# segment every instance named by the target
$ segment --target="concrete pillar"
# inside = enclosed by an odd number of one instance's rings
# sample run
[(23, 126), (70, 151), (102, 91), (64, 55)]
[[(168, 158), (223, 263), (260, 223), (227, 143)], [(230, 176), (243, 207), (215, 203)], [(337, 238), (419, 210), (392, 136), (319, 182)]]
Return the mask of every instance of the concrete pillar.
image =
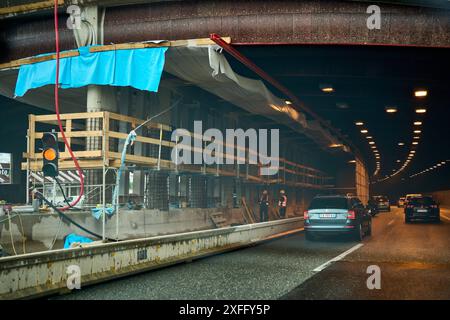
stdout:
[[(103, 44), (103, 22), (104, 10), (96, 6), (81, 6), (82, 14), (81, 29), (73, 29), (74, 34), (78, 47), (83, 46), (99, 44)], [(116, 97), (116, 89), (112, 87), (90, 85), (87, 89), (86, 106), (86, 112), (110, 111), (116, 112), (117, 108)], [(102, 193), (100, 188), (93, 187), (93, 185), (101, 185), (103, 181), (102, 172), (98, 170), (88, 170), (86, 173), (86, 191), (93, 196), (89, 202), (95, 204), (101, 202), (101, 197)], [(87, 140), (86, 150), (101, 150), (102, 146), (102, 137), (89, 137)], [(86, 128), (90, 131), (100, 130), (102, 125), (100, 119), (89, 119), (86, 124)]]

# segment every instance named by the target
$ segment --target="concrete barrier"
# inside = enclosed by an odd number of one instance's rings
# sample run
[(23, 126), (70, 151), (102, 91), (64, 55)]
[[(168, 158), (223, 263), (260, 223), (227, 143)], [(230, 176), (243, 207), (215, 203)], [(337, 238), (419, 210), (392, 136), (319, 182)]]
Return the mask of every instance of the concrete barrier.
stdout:
[[(234, 209), (218, 208), (185, 208), (181, 209), (171, 209), (167, 211), (162, 211), (155, 209), (133, 210), (120, 210), (118, 227), (119, 239), (130, 239), (143, 238), (211, 229), (215, 227), (210, 217), (210, 213), (221, 212), (229, 224), (244, 224), (241, 208)], [(12, 237), (16, 251), (20, 254), (24, 253), (22, 242), (26, 238), (25, 248), (27, 253), (49, 250), (56, 239), (54, 250), (63, 248), (64, 237), (72, 232), (88, 237), (92, 237), (75, 226), (60, 218), (56, 213), (46, 213), (36, 214), (27, 214), (17, 215), (12, 218), (10, 223), (4, 216), (0, 218), (0, 242), (8, 253), (14, 254), (11, 242)], [(102, 234), (102, 221), (94, 218), (90, 212), (67, 212), (66, 214), (72, 219), (97, 234)], [(106, 236), (116, 240), (116, 232), (117, 216), (106, 219)]]
[(68, 291), (67, 281), (70, 275), (68, 271), (79, 268), (81, 287), (111, 279), (145, 271), (234, 249), (300, 231), (303, 225), (303, 218), (291, 218), (282, 220), (209, 230), (117, 242), (97, 244), (89, 247), (50, 251), (21, 255), (12, 257), (0, 258), (0, 299), (9, 299), (32, 298), (55, 293)]

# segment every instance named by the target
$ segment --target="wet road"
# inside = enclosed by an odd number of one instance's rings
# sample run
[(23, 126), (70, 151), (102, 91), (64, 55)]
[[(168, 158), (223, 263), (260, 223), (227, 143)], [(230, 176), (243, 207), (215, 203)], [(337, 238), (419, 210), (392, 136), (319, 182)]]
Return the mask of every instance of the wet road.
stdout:
[[(364, 246), (315, 275), (281, 298), (283, 299), (450, 299), (450, 210), (441, 210), (441, 223), (416, 222), (408, 224), (404, 223), (403, 209), (396, 208), (390, 213), (384, 213), (373, 219), (373, 235), (371, 239), (364, 242)], [(367, 286), (367, 280), (371, 274), (367, 274), (367, 268), (374, 265), (378, 266), (380, 273), (380, 289), (369, 290)]]
[[(404, 224), (402, 209), (393, 208), (391, 213), (382, 213), (373, 219), (373, 236), (364, 239), (361, 246), (345, 237), (335, 239), (327, 238), (312, 242), (306, 241), (303, 232), (278, 240), (271, 241), (260, 245), (178, 265), (85, 288), (65, 296), (53, 297), (60, 299), (278, 299), (408, 299), (424, 298), (450, 299), (450, 210), (442, 210), (442, 223), (420, 223)], [(381, 276), (381, 289), (368, 290), (366, 280), (370, 275), (365, 272), (370, 265), (380, 266)], [(329, 262), (337, 257), (341, 260)]]

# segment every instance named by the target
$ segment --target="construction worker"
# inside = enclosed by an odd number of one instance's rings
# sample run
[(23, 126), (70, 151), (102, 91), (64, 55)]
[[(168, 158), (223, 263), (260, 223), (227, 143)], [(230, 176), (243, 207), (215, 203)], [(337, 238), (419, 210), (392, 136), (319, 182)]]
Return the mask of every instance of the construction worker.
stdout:
[(279, 210), (279, 214), (281, 218), (285, 218), (286, 214), (287, 201), (287, 197), (284, 190), (280, 190), (280, 197), (278, 203)]
[(260, 210), (260, 222), (268, 221), (268, 217), (269, 199), (268, 192), (267, 190), (263, 190), (259, 200)]

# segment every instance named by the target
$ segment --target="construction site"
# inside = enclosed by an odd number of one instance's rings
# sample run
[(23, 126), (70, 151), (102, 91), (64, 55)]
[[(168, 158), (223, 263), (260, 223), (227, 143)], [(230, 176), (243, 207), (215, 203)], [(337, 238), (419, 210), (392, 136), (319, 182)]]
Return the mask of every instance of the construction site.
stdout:
[[(304, 214), (314, 196), (339, 194), (357, 198), (366, 206), (374, 188), (401, 173), (406, 167), (384, 169), (374, 141), (368, 148), (349, 127), (364, 116), (366, 123), (373, 119), (366, 110), (355, 117), (351, 108), (358, 103), (334, 91), (351, 86), (352, 77), (341, 76), (352, 63), (350, 53), (362, 56), (366, 48), (358, 43), (406, 43), (413, 38), (394, 39), (383, 30), (375, 37), (366, 32), (340, 37), (330, 29), (319, 29), (298, 41), (279, 25), (284, 18), (275, 16), (308, 13), (324, 19), (336, 11), (324, 1), (283, 1), (284, 5), (268, 1), (243, 2), (229, 1), (13, 1), (0, 5), (0, 106), (5, 125), (1, 130), (0, 166), (0, 278), (0, 296), (8, 299), (38, 297), (66, 291), (66, 268), (71, 265), (82, 266), (82, 283), (88, 285), (222, 252), (303, 231)], [(365, 3), (349, 1), (343, 4), (346, 10), (365, 23)], [(434, 48), (448, 42), (448, 23), (441, 29), (442, 39), (422, 37), (424, 47)], [(434, 8), (414, 13), (426, 22), (446, 19)], [(393, 66), (400, 55), (416, 56), (414, 52), (397, 51), (384, 54)], [(355, 91), (356, 99), (373, 94), (368, 83)], [(370, 55), (355, 62), (358, 68), (378, 60)], [(392, 16), (403, 14), (401, 6), (389, 4), (387, 9)], [(435, 52), (421, 58), (445, 57), (445, 52)], [(267, 219), (261, 212), (261, 202), (267, 203)], [(234, 25), (234, 11), (244, 14)], [(444, 182), (428, 190), (444, 190)], [(334, 112), (347, 112), (335, 120)], [(329, 39), (330, 53), (322, 39)], [(251, 16), (258, 26), (253, 30)], [(312, 37), (316, 31), (322, 38)]]

